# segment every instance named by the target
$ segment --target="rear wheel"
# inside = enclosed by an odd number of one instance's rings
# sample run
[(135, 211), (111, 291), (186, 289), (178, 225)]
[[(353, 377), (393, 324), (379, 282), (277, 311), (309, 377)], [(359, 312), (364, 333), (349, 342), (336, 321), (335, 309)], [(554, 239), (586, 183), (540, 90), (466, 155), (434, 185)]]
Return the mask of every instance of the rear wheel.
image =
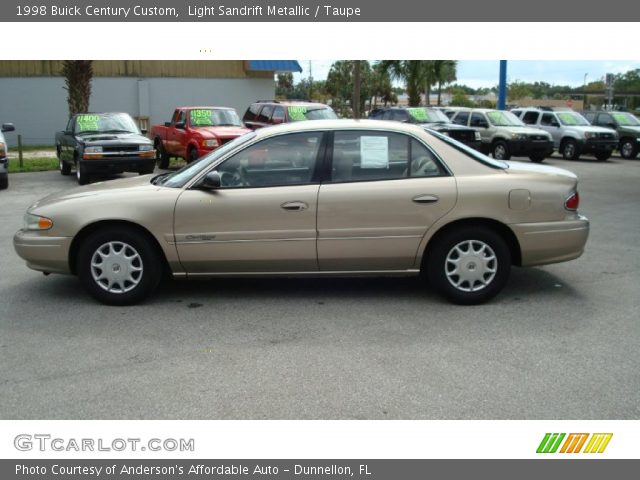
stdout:
[(0, 190), (7, 189), (8, 187), (8, 175), (6, 174), (2, 174), (4, 175), (0, 175)]
[(633, 159), (637, 157), (638, 153), (638, 142), (634, 139), (629, 138), (625, 138), (620, 141), (619, 150), (622, 157), (626, 159)]
[(78, 276), (89, 293), (100, 302), (112, 305), (128, 305), (137, 303), (149, 295), (157, 286), (161, 278), (163, 262), (155, 246), (144, 234), (134, 229), (133, 228), (109, 228), (95, 232), (85, 239), (78, 252)]
[(494, 231), (484, 227), (460, 227), (445, 233), (436, 240), (426, 257), (426, 270), (430, 284), (451, 301), (458, 304), (468, 305), (482, 303), (492, 298), (502, 290), (508, 278), (511, 265), (511, 256), (508, 246), (502, 237)]
[(156, 153), (156, 161), (159, 168), (164, 169), (168, 169), (170, 162), (170, 157), (166, 151), (163, 145), (162, 141), (157, 140), (155, 145)]
[(561, 148), (561, 152), (564, 159), (569, 160), (577, 160), (580, 155), (576, 141), (571, 139), (569, 139), (564, 141)]
[(67, 163), (65, 162), (61, 159), (59, 159), (59, 169), (61, 174), (65, 176), (67, 176), (71, 174), (71, 166)]
[(511, 156), (507, 143), (503, 140), (499, 140), (494, 143), (492, 149), (492, 154), (495, 159), (504, 160), (509, 160)]
[(199, 158), (198, 153), (196, 148), (192, 147), (189, 150), (187, 161), (189, 163), (196, 161)]

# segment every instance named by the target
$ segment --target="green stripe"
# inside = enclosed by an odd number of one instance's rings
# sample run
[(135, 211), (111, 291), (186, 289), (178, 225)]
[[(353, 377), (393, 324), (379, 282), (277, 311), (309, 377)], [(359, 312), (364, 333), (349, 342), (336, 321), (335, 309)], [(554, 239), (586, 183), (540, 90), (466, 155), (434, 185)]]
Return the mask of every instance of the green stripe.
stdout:
[(542, 441), (536, 451), (536, 453), (542, 453), (545, 446), (548, 440), (551, 435), (550, 433), (546, 433)]
[(556, 452), (560, 445), (566, 434), (565, 433), (561, 433), (558, 437), (556, 442), (553, 446), (550, 452), (551, 453), (556, 453)]

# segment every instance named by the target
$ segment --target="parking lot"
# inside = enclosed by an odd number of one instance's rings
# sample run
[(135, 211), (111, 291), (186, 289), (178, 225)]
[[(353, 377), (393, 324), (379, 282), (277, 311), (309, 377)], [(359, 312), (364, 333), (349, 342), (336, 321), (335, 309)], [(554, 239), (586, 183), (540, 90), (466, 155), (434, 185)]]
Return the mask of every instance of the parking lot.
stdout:
[(27, 269), (12, 248), (12, 235), (21, 226), (23, 213), (32, 202), (48, 193), (76, 186), (75, 177), (63, 177), (57, 172), (11, 174), (9, 190), (0, 192), (0, 413), (1, 419), (589, 419), (637, 419), (640, 415), (640, 314), (640, 210), (640, 160), (612, 159), (601, 164), (589, 157), (571, 163), (555, 156), (544, 163), (570, 169), (580, 176), (581, 210), (593, 224), (585, 255), (576, 261), (530, 269), (514, 268), (507, 287), (492, 303), (465, 308), (448, 304), (416, 279), (224, 279), (162, 283), (160, 291), (142, 306), (116, 308), (98, 304), (86, 294), (75, 277), (48, 276)]

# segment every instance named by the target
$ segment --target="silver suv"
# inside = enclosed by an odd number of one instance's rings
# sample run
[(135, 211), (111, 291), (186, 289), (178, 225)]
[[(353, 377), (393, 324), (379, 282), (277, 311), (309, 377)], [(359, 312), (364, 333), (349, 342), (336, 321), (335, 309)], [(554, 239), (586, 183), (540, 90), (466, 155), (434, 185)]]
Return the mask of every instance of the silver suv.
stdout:
[(581, 154), (593, 154), (599, 162), (609, 159), (618, 144), (618, 135), (614, 130), (590, 125), (588, 120), (578, 113), (570, 109), (551, 110), (535, 108), (512, 109), (512, 113), (519, 117), (525, 124), (545, 130), (551, 134), (554, 141), (554, 145), (566, 160), (577, 160)]
[(481, 150), (485, 153), (491, 153), (495, 159), (509, 160), (512, 156), (528, 156), (532, 162), (540, 163), (553, 152), (553, 142), (551, 136), (543, 130), (526, 126), (514, 115), (510, 112), (490, 109), (459, 109), (450, 119), (455, 123), (468, 126), (476, 129), (480, 132), (482, 145)]
[(8, 152), (8, 149), (3, 133), (15, 130), (13, 124), (7, 123), (2, 125), (0, 132), (0, 190), (8, 188), (8, 160), (7, 156)]

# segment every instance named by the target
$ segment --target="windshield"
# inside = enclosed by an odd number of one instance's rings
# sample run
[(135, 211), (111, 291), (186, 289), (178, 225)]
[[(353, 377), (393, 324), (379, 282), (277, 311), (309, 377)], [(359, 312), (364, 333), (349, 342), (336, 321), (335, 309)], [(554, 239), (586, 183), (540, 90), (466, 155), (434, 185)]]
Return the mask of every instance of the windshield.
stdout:
[(514, 115), (513, 113), (505, 111), (489, 111), (486, 115), (493, 126), (525, 126), (523, 122)]
[(311, 120), (332, 119), (336, 119), (338, 118), (334, 111), (329, 106), (290, 106), (287, 108), (289, 115), (290, 121), (294, 122), (297, 121)]
[(624, 112), (615, 112), (610, 114), (620, 126), (640, 126), (640, 121), (637, 117), (632, 114)]
[(415, 107), (413, 108), (407, 108), (407, 112), (408, 112), (411, 123), (451, 123), (448, 117), (441, 111), (437, 110), (428, 109), (424, 107)]
[(132, 133), (139, 134), (140, 132), (137, 125), (130, 115), (123, 113), (115, 113), (113, 114), (81, 114), (76, 116), (76, 122), (75, 133), (79, 134), (102, 133)]
[(558, 112), (556, 114), (561, 124), (568, 126), (587, 126), (591, 124), (581, 115), (575, 112)]
[(240, 119), (235, 110), (225, 109), (192, 109), (190, 112), (190, 124), (193, 128), (216, 126), (242, 126)]
[(503, 161), (493, 159), (462, 143), (438, 132), (429, 129), (428, 133), (436, 137), (476, 161), (478, 161), (492, 168), (499, 169), (508, 169), (509, 165)]
[(174, 172), (154, 177), (151, 181), (155, 184), (175, 188), (181, 188), (186, 184), (194, 177), (212, 165), (228, 152), (249, 141), (256, 136), (255, 132), (249, 132), (223, 145), (207, 155), (189, 164), (181, 169)]

